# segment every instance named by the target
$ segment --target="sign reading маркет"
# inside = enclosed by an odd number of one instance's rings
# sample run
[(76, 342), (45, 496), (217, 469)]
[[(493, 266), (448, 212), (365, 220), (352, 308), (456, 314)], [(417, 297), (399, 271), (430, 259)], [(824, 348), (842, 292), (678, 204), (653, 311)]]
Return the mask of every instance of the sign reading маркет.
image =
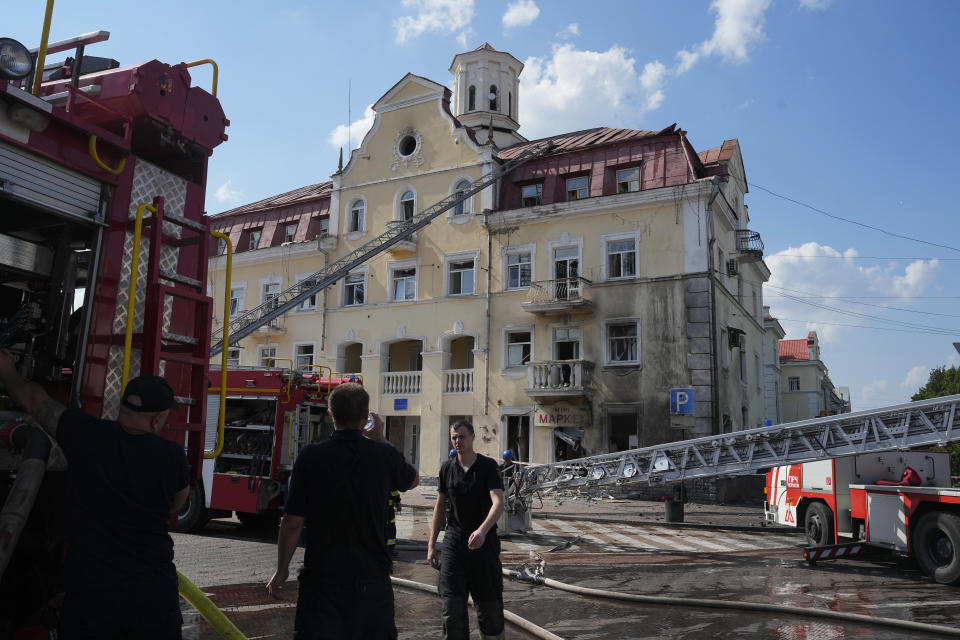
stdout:
[(534, 413), (534, 425), (546, 427), (574, 427), (583, 428), (589, 426), (590, 414), (589, 409), (574, 406), (564, 405), (552, 405), (548, 406), (536, 406)]

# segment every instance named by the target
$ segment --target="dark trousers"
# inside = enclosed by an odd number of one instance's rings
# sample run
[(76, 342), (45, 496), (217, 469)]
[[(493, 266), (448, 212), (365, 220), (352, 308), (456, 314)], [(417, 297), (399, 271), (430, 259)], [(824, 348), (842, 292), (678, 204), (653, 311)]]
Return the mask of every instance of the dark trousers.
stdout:
[(293, 636), (294, 640), (396, 640), (398, 634), (394, 621), (394, 595), (389, 576), (369, 578), (348, 578), (341, 582), (320, 582), (301, 572)]
[(66, 594), (63, 606), (58, 637), (62, 640), (181, 640), (182, 618), (179, 607), (179, 598), (175, 591), (171, 593), (159, 593), (155, 595), (107, 593), (93, 592), (85, 594)]
[(473, 598), (479, 628), (483, 637), (489, 640), (500, 638), (504, 630), (503, 604), (502, 595), (503, 587), (502, 566), (499, 558), (500, 544), (495, 532), (491, 532), (483, 548), (476, 550), (467, 549), (466, 537), (446, 535), (443, 544), (438, 588), (442, 603), (443, 636), (445, 640), (469, 640), (469, 623), (467, 611), (467, 595)]

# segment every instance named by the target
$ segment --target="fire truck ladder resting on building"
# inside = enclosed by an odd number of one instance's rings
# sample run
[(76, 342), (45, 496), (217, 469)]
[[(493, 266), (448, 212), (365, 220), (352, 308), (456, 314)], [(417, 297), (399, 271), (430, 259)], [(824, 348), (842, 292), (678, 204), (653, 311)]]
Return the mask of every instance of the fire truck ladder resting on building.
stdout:
[[(547, 141), (520, 154), (515, 158), (474, 181), (468, 188), (451, 195), (419, 213), (409, 220), (391, 222), (387, 231), (285, 290), (266, 302), (230, 319), (229, 326), (228, 343), (232, 346), (262, 326), (292, 310), (304, 301), (346, 276), (349, 272), (425, 227), (437, 217), (495, 182), (503, 175), (553, 149), (555, 145), (552, 141)], [(218, 355), (224, 349), (222, 328), (213, 332), (210, 356)]]
[(927, 446), (937, 446), (960, 440), (960, 394), (873, 410), (826, 417), (753, 429), (543, 465), (527, 466), (512, 493), (524, 497), (539, 491), (581, 489), (586, 491), (606, 486), (631, 485), (661, 485), (696, 478), (734, 476), (755, 473), (772, 467), (873, 452), (904, 450)]

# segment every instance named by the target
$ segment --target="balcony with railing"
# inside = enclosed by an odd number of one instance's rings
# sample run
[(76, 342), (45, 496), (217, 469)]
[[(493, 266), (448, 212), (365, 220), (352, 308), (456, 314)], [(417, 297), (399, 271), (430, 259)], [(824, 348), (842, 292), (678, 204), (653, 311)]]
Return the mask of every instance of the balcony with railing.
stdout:
[(528, 365), (528, 379), (525, 393), (532, 397), (575, 397), (585, 395), (591, 382), (591, 377), (594, 363), (589, 360), (558, 360), (533, 362)]
[[(389, 251), (394, 257), (408, 257), (416, 254), (417, 248), (417, 233), (414, 233), (390, 246)], [(408, 226), (412, 225), (412, 220), (405, 220), (401, 221), (387, 221), (388, 230), (395, 231), (399, 231)]]
[(736, 230), (736, 247), (742, 261), (753, 262), (761, 260), (763, 256), (764, 246), (760, 234), (757, 232), (745, 229)]
[(453, 369), (443, 371), (444, 379), (444, 394), (473, 393), (474, 369)]
[(381, 372), (382, 388), (383, 395), (407, 395), (420, 394), (422, 386), (422, 371), (400, 371), (398, 372)]
[(532, 282), (528, 290), (527, 299), (520, 305), (523, 309), (534, 314), (547, 315), (560, 315), (570, 313), (588, 313), (593, 311), (594, 305), (593, 301), (585, 297), (585, 291), (593, 283), (584, 277), (570, 277), (560, 279)]

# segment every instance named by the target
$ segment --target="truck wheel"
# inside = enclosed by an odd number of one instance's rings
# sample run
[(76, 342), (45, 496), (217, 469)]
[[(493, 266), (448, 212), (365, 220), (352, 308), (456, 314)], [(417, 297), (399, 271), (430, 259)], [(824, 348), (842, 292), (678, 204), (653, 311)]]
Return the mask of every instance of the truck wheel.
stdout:
[(178, 519), (175, 529), (178, 531), (189, 532), (201, 530), (209, 520), (209, 515), (205, 507), (205, 500), (202, 486), (199, 482), (189, 493), (186, 501), (178, 513)]
[(960, 584), (960, 516), (944, 512), (932, 512), (923, 516), (914, 529), (912, 544), (913, 552), (922, 571), (936, 582), (943, 584)]
[(814, 502), (807, 508), (804, 521), (806, 537), (807, 541), (810, 546), (825, 546), (833, 543), (833, 516), (831, 511), (823, 502)]

